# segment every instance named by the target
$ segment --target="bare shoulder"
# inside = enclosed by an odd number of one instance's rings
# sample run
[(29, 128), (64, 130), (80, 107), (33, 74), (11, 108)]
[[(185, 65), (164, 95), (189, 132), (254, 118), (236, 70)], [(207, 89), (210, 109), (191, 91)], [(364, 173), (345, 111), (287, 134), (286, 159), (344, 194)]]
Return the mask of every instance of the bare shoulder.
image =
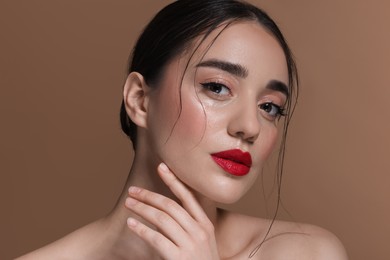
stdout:
[(39, 259), (43, 260), (60, 259), (85, 259), (80, 253), (83, 251), (79, 249), (78, 240), (83, 244), (85, 243), (75, 234), (79, 232), (74, 232), (60, 239), (26, 254), (15, 259), (18, 260), (32, 260)]
[[(327, 230), (320, 227), (306, 224), (302, 224), (305, 232), (310, 238), (311, 240), (312, 252), (315, 257), (320, 260), (323, 259), (345, 260), (348, 259), (345, 249), (341, 242), (336, 235)], [(306, 249), (311, 250), (311, 247)]]
[(269, 228), (271, 224), (270, 220), (233, 213), (227, 213), (230, 225), (238, 226), (237, 230), (232, 231), (237, 232), (236, 237), (240, 234), (246, 234), (246, 241), (247, 245), (244, 250), (246, 255), (256, 252), (252, 259), (264, 259), (303, 260), (307, 259), (314, 260), (347, 260), (348, 258), (345, 250), (339, 239), (332, 233), (320, 227), (312, 225), (285, 221), (281, 221), (277, 220), (273, 223), (269, 233), (267, 234)]
[(92, 250), (96, 250), (95, 245), (99, 245), (99, 240), (94, 227), (96, 223), (92, 223), (69, 234), (64, 237), (45, 246), (41, 248), (35, 250), (29, 253), (19, 257), (15, 260), (33, 260), (38, 259), (42, 260), (61, 259), (88, 259), (88, 252), (91, 252)]
[(59, 242), (55, 242), (35, 250), (19, 257), (15, 259), (18, 260), (29, 260), (40, 259), (45, 260), (54, 259), (70, 259), (65, 254), (59, 250), (62, 246), (60, 247), (55, 245)]
[(274, 223), (275, 229), (271, 231), (269, 236), (264, 244), (264, 252), (268, 249), (270, 254), (274, 256), (272, 259), (296, 259), (305, 260), (303, 259), (318, 260), (325, 260), (329, 259), (336, 260), (348, 260), (346, 252), (341, 242), (334, 234), (327, 230), (317, 226), (307, 224), (287, 222), (285, 221), (277, 221)]
[(71, 244), (67, 236), (40, 248), (19, 257), (15, 259), (18, 260), (29, 260), (40, 259), (44, 260), (55, 259), (71, 259), (71, 255), (68, 255), (68, 252), (75, 251), (70, 249), (71, 248)]

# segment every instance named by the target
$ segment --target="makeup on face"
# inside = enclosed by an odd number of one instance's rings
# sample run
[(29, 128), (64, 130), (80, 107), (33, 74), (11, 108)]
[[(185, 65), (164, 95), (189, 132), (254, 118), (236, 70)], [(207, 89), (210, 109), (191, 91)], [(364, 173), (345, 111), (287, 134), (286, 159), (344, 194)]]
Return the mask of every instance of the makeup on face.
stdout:
[(197, 192), (214, 201), (228, 204), (236, 201), (251, 187), (273, 149), (276, 143), (278, 135), (276, 126), (279, 116), (283, 114), (283, 107), (289, 95), (287, 86), (288, 76), (284, 54), (277, 41), (260, 26), (251, 22), (235, 24), (228, 28), (210, 45), (213, 35), (190, 57), (191, 53), (179, 57), (168, 65), (162, 78), (149, 101), (147, 134), (150, 139), (151, 147), (162, 161), (168, 165), (180, 180)]
[(243, 176), (248, 174), (250, 170), (252, 163), (252, 159), (250, 153), (241, 151), (240, 149), (234, 149), (230, 150), (223, 151), (211, 154), (212, 159), (226, 172), (232, 175), (237, 176)]

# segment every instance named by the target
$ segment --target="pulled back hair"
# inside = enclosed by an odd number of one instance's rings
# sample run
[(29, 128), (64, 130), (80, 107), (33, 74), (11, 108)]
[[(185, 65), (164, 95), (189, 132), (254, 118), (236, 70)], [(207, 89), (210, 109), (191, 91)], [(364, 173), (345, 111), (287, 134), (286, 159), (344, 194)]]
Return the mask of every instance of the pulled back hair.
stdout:
[[(288, 69), (290, 97), (286, 105), (287, 118), (286, 122), (288, 123), (293, 111), (293, 104), (297, 95), (297, 75), (295, 63), (291, 52), (283, 36), (275, 22), (263, 11), (252, 5), (244, 2), (233, 0), (179, 0), (163, 8), (150, 22), (146, 27), (140, 36), (132, 52), (128, 68), (127, 74), (136, 71), (143, 75), (146, 83), (150, 86), (156, 86), (159, 79), (167, 63), (188, 48), (194, 39), (203, 34), (207, 35), (224, 22), (242, 20), (249, 20), (256, 21), (272, 34), (276, 38), (283, 50), (285, 55)], [(131, 139), (134, 148), (136, 147), (137, 131), (137, 127), (128, 116), (125, 109), (124, 101), (122, 101), (120, 113), (120, 121), (123, 132)]]
[[(295, 107), (298, 94), (298, 77), (295, 63), (291, 52), (280, 30), (273, 20), (262, 10), (246, 2), (237, 0), (179, 0), (170, 4), (157, 13), (155, 17), (150, 21), (138, 39), (130, 57), (127, 75), (134, 71), (142, 74), (146, 83), (151, 87), (158, 87), (158, 82), (163, 73), (165, 66), (174, 58), (190, 48), (195, 38), (200, 36), (204, 36), (203, 40), (220, 25), (237, 21), (255, 21), (273, 35), (280, 45), (284, 52), (288, 69), (288, 85), (290, 94), (286, 103), (286, 117), (282, 126), (283, 130), (282, 137), (277, 166), (277, 173), (276, 178), (278, 199), (275, 213), (269, 228), (262, 243), (257, 246), (252, 252), (250, 256), (251, 258), (265, 241), (275, 220), (280, 204), (280, 200), (281, 186), (285, 148), (288, 126)], [(137, 143), (137, 125), (132, 122), (126, 112), (124, 101), (122, 101), (120, 112), (120, 121), (123, 132), (130, 138), (135, 150)]]

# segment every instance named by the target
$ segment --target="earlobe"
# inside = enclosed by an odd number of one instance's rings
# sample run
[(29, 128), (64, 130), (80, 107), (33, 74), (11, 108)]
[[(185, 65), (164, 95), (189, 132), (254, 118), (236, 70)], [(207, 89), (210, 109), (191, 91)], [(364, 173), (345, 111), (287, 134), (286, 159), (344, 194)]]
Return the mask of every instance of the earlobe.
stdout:
[(149, 88), (146, 83), (143, 76), (137, 72), (131, 72), (128, 76), (125, 84), (123, 94), (124, 102), (127, 114), (134, 123), (140, 127), (147, 128), (147, 106), (149, 97), (148, 96)]

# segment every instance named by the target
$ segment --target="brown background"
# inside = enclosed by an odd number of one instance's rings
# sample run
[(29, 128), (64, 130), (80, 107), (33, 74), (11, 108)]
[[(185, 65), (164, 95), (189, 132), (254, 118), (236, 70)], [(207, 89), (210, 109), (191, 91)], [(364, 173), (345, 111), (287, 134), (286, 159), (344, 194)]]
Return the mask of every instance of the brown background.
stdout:
[[(8, 259), (43, 245), (107, 213), (113, 205), (122, 187), (131, 163), (132, 154), (130, 144), (119, 130), (118, 113), (128, 53), (141, 29), (156, 11), (170, 1), (81, 0), (77, 1), (45, 0), (0, 0), (0, 178), (1, 204), (0, 259)], [(337, 234), (346, 247), (351, 259), (359, 260), (376, 259), (389, 259), (390, 222), (390, 137), (389, 103), (390, 95), (390, 2), (385, 0), (335, 0), (323, 1), (301, 0), (255, 1), (272, 15), (285, 33), (296, 55), (301, 75), (301, 97), (290, 133), (283, 192), (284, 205), (290, 215), (283, 209), (280, 218), (320, 225)], [(236, 209), (259, 216), (267, 216), (266, 205), (272, 214), (273, 199), (262, 201), (260, 181)], [(272, 171), (267, 171), (265, 178), (266, 193), (271, 191)]]

